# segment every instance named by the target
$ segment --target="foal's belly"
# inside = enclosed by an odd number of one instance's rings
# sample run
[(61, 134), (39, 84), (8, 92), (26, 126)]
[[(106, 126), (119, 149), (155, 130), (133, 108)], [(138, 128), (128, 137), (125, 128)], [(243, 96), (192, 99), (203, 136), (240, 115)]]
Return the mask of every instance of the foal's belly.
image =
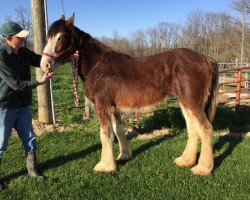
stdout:
[(158, 100), (152, 103), (152, 102), (145, 104), (147, 105), (143, 104), (140, 105), (136, 104), (138, 105), (130, 104), (116, 105), (116, 108), (120, 110), (120, 111), (127, 112), (135, 112), (146, 113), (153, 112), (155, 110), (156, 106), (157, 106), (165, 102), (166, 100), (166, 98), (161, 98), (163, 99)]
[(125, 112), (135, 112), (146, 113), (153, 112), (155, 110), (156, 106), (157, 105), (149, 105), (151, 106), (137, 107), (117, 107), (120, 111)]

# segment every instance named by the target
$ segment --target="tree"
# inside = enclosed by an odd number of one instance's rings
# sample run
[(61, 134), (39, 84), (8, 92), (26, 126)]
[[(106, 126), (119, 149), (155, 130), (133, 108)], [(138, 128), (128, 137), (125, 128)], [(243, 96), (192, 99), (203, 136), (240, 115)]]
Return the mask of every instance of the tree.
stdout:
[(130, 37), (131, 39), (131, 44), (132, 44), (135, 56), (142, 57), (146, 55), (148, 55), (148, 53), (146, 53), (147, 45), (146, 37), (144, 31), (142, 30), (137, 30), (137, 31), (132, 33)]
[(236, 56), (233, 50), (235, 48), (229, 48), (230, 45), (235, 45), (235, 42), (233, 42), (235, 39), (235, 32), (234, 28), (232, 24), (231, 16), (224, 12), (218, 12), (216, 13), (205, 13), (205, 22), (207, 31), (208, 39), (208, 44), (206, 52), (206, 54), (211, 56), (217, 60), (224, 62), (226, 61), (228, 57), (233, 58), (237, 57)]
[(240, 20), (236, 18), (236, 22), (241, 25), (241, 48), (240, 52), (241, 52), (240, 56), (240, 60), (242, 63), (245, 59), (245, 39), (247, 27), (248, 22), (248, 18), (250, 14), (250, 0), (232, 0), (232, 8), (237, 11), (241, 14), (241, 20)]
[(17, 22), (20, 26), (26, 30), (27, 30), (31, 33), (27, 36), (27, 40), (25, 42), (25, 46), (31, 48), (32, 48), (32, 28), (31, 15), (30, 10), (21, 6), (19, 6), (19, 7), (15, 9), (15, 16), (14, 14), (15, 19), (12, 19), (12, 16), (9, 15), (5, 16), (5, 20), (8, 21), (13, 21)]
[(147, 39), (149, 43), (149, 51), (151, 55), (154, 54), (158, 53), (159, 52), (157, 48), (158, 48), (157, 46), (159, 38), (158, 37), (158, 33), (156, 28), (154, 27), (155, 28), (151, 28), (147, 29), (146, 33), (147, 35)]
[(195, 10), (188, 15), (187, 18), (186, 24), (183, 30), (182, 38), (184, 46), (192, 49), (198, 52), (205, 54), (207, 53), (207, 49), (209, 40), (208, 37), (208, 33), (206, 21), (206, 17), (205, 13), (199, 10)]
[(165, 51), (168, 49), (173, 48), (178, 46), (178, 40), (180, 36), (180, 31), (181, 29), (180, 25), (176, 24), (169, 23), (165, 22), (161, 22), (157, 25), (156, 29), (158, 30), (158, 34), (160, 46), (160, 52)]

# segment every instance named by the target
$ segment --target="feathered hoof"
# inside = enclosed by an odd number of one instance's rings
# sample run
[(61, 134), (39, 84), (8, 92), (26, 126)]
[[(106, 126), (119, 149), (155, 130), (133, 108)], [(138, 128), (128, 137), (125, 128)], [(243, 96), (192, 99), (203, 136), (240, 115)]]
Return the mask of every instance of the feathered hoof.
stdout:
[(211, 174), (211, 172), (212, 170), (206, 167), (198, 165), (194, 166), (196, 167), (191, 168), (192, 173), (196, 175), (206, 176), (210, 176)]
[(98, 165), (97, 163), (93, 169), (95, 172), (104, 173), (111, 173), (115, 171), (116, 171), (117, 168), (115, 163), (111, 164), (107, 164), (102, 162), (99, 162)]
[(128, 153), (120, 153), (117, 158), (117, 161), (123, 161), (128, 160), (132, 158), (132, 154), (130, 150)]
[(186, 168), (194, 166), (194, 161), (186, 161), (182, 156), (177, 158), (176, 158), (174, 162), (174, 163), (180, 167), (188, 167)]

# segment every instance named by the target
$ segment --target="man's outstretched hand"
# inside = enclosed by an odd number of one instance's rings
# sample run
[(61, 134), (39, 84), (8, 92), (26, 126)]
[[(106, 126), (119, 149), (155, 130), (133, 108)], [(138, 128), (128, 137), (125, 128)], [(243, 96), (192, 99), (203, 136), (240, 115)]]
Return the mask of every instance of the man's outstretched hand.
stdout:
[(48, 69), (44, 74), (42, 78), (39, 80), (38, 81), (39, 85), (43, 85), (44, 84), (52, 77), (53, 73), (54, 72), (50, 72)]

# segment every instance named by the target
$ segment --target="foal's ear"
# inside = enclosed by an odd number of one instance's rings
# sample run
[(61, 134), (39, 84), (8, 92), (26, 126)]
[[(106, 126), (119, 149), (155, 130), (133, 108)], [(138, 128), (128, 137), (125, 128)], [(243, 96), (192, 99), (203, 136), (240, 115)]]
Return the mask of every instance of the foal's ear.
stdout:
[(73, 13), (73, 15), (67, 20), (65, 24), (66, 28), (70, 28), (68, 29), (73, 28), (74, 22), (75, 13)]
[(64, 20), (65, 22), (65, 16), (63, 14), (60, 19), (60, 20)]

